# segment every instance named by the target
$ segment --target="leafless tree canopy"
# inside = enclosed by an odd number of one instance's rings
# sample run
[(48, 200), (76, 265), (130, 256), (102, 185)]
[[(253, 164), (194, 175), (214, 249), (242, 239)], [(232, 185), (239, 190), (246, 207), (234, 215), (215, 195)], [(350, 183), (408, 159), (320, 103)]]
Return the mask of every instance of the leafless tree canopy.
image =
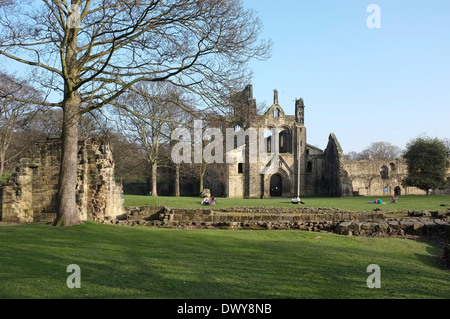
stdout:
[(402, 152), (401, 148), (388, 142), (374, 142), (369, 146), (359, 153), (353, 152), (346, 155), (347, 159), (358, 160), (373, 160), (394, 159), (402, 157)]
[(157, 167), (164, 165), (163, 153), (164, 149), (168, 147), (171, 141), (171, 131), (185, 121), (187, 117), (191, 113), (184, 111), (190, 109), (189, 103), (183, 95), (181, 90), (177, 87), (169, 84), (170, 83), (140, 83), (136, 86), (136, 90), (122, 95), (120, 103), (127, 106), (132, 113), (119, 108), (116, 113), (117, 122), (119, 131), (126, 135), (129, 140), (140, 146), (143, 156), (151, 167), (152, 185), (151, 192), (152, 196), (157, 196)]
[[(39, 93), (31, 87), (25, 82), (5, 73), (0, 73), (0, 176), (2, 175), (5, 164), (9, 161), (13, 160), (17, 157), (29, 146), (28, 143), (14, 143), (17, 137), (13, 134), (23, 130), (36, 115), (36, 105), (29, 103), (8, 99), (7, 96), (12, 96), (18, 99), (29, 100), (34, 100), (38, 101), (41, 97)], [(22, 144), (16, 146), (12, 152), (10, 152), (10, 146), (14, 144)]]
[[(169, 81), (199, 94), (205, 101), (218, 103), (222, 92), (229, 92), (232, 88), (227, 86), (241, 81), (245, 64), (250, 58), (262, 58), (267, 56), (269, 46), (265, 43), (258, 43), (257, 37), (260, 30), (260, 24), (253, 12), (244, 10), (239, 0), (172, 0), (98, 1), (82, 0), (69, 2), (44, 0), (27, 2), (22, 1), (20, 5), (2, 7), (0, 17), (2, 27), (0, 35), (0, 54), (32, 67), (33, 77), (48, 93), (47, 104), (62, 107), (67, 94), (74, 91), (79, 93), (83, 102), (83, 112), (98, 108), (113, 101), (138, 81)], [(53, 100), (58, 95), (61, 100)]]
[[(110, 104), (118, 105), (118, 97), (129, 90), (136, 90), (135, 85), (141, 81), (156, 82), (169, 82), (173, 85), (195, 94), (206, 105), (223, 105), (224, 99), (246, 75), (245, 66), (249, 58), (266, 58), (271, 45), (258, 42), (260, 23), (252, 11), (244, 9), (239, 0), (136, 0), (132, 1), (104, 0), (74, 0), (70, 2), (63, 0), (24, 1), (4, 2), (0, 9), (0, 55), (30, 68), (30, 76), (46, 95), (43, 105), (63, 107), (61, 173), (59, 177), (58, 214), (57, 225), (72, 225), (80, 223), (76, 213), (75, 187), (77, 180), (77, 161), (78, 127), (82, 114), (96, 110)], [(26, 100), (9, 95), (8, 98), (21, 102)]]

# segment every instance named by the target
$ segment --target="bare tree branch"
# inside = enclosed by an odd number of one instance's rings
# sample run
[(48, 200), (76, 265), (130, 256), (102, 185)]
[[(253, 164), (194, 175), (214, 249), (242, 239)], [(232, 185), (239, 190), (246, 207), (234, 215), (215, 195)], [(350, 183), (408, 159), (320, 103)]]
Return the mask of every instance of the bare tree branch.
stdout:
[[(29, 68), (34, 72), (33, 83), (46, 90), (48, 99), (42, 104), (48, 106), (60, 106), (63, 110), (62, 133), (63, 149), (58, 197), (58, 218), (55, 224), (68, 225), (80, 223), (75, 207), (76, 164), (78, 133), (78, 125), (82, 115), (109, 105), (118, 105), (120, 97), (130, 91), (135, 92), (140, 82), (167, 82), (196, 97), (197, 109), (213, 108), (227, 113), (229, 93), (243, 89), (240, 85), (250, 77), (246, 66), (250, 59), (268, 57), (271, 44), (257, 40), (262, 26), (253, 11), (244, 9), (240, 0), (76, 0), (69, 1), (59, 0), (26, 1), (16, 2), (3, 0), (6, 5), (0, 7), (0, 56)], [(21, 102), (26, 100), (8, 94), (5, 98)], [(133, 111), (130, 107), (122, 105), (122, 110)], [(151, 118), (147, 116), (147, 123), (151, 122)]]

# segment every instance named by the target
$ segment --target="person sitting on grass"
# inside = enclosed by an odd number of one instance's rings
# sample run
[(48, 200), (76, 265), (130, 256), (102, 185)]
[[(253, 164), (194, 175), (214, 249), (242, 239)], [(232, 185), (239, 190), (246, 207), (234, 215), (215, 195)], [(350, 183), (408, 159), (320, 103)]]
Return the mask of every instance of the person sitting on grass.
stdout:
[(209, 197), (207, 196), (205, 196), (201, 203), (203, 205), (209, 205)]
[(297, 195), (296, 202), (298, 204), (305, 204), (305, 202), (301, 201), (300, 197), (298, 196)]
[(209, 203), (210, 206), (214, 206), (216, 203), (216, 198), (213, 196), (211, 199), (211, 201)]

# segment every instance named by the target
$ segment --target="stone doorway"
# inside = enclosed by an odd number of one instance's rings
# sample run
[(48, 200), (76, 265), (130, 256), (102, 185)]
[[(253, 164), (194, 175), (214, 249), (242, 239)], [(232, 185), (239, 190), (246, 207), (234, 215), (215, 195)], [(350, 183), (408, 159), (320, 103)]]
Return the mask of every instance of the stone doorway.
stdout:
[(283, 190), (282, 182), (282, 178), (279, 174), (275, 174), (271, 176), (270, 181), (270, 196), (273, 197), (277, 197), (282, 196)]
[(401, 196), (401, 189), (398, 185), (397, 187), (395, 187), (394, 191), (394, 195), (397, 196)]

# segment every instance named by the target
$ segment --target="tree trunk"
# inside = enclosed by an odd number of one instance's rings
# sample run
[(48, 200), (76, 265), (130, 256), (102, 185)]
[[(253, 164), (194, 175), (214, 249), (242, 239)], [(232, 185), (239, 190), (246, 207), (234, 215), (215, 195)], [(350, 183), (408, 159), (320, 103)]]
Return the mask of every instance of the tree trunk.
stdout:
[(158, 196), (157, 193), (157, 163), (155, 162), (151, 164), (152, 168), (152, 193), (151, 195), (155, 197)]
[(175, 164), (175, 195), (176, 197), (180, 197), (180, 164)]
[(4, 163), (6, 156), (4, 151), (2, 149), (0, 152), (0, 180), (3, 174), (4, 167)]
[(58, 194), (57, 213), (57, 217), (52, 225), (59, 226), (70, 226), (83, 223), (77, 213), (76, 193), (77, 177), (77, 164), (78, 142), (78, 127), (80, 116), (79, 110), (81, 101), (77, 94), (76, 97), (68, 100), (65, 104), (63, 110), (62, 150), (60, 168)]
[(201, 194), (203, 190), (204, 186), (204, 177), (206, 169), (206, 164), (204, 163), (203, 162), (200, 166), (200, 175), (199, 177), (200, 181), (199, 190), (199, 194)]

